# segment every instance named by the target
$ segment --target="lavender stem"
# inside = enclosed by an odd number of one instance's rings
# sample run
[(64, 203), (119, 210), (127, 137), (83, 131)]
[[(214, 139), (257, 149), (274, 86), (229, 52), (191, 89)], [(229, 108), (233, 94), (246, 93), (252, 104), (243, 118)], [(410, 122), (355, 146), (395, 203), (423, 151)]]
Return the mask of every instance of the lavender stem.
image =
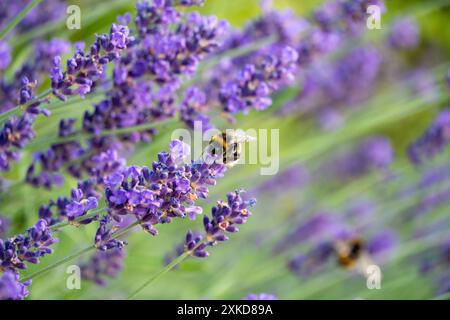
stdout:
[[(72, 255), (66, 257), (52, 264), (33, 273), (20, 280), (23, 282), (25, 282), (43, 274), (57, 267), (78, 257), (82, 255), (95, 249), (97, 248), (94, 244), (83, 249)], [(124, 234), (136, 226), (141, 222), (137, 221), (136, 222), (117, 232), (112, 238), (117, 238)]]
[(150, 278), (145, 282), (136, 290), (131, 294), (128, 296), (127, 300), (131, 300), (144, 289), (149, 285), (157, 280), (175, 267), (182, 262), (194, 252), (202, 243), (203, 245), (203, 241), (200, 241), (192, 250), (184, 252), (184, 253), (176, 258), (164, 268)]

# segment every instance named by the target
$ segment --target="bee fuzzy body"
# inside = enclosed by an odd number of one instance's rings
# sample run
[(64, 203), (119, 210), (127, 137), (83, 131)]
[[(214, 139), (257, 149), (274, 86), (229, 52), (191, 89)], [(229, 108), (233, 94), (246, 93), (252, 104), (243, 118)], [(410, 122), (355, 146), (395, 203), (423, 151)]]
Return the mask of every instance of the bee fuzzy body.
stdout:
[(235, 134), (230, 134), (223, 132), (220, 134), (212, 136), (209, 142), (207, 149), (207, 153), (212, 156), (221, 159), (223, 164), (224, 164), (228, 167), (232, 167), (237, 164), (241, 157), (242, 149), (242, 143), (249, 140), (248, 137), (239, 136)]
[(371, 260), (367, 251), (365, 244), (363, 240), (359, 238), (355, 238), (344, 241), (338, 241), (335, 245), (335, 250), (338, 264), (344, 268), (348, 269), (352, 269), (357, 268), (360, 272), (364, 273), (367, 266), (371, 264)]

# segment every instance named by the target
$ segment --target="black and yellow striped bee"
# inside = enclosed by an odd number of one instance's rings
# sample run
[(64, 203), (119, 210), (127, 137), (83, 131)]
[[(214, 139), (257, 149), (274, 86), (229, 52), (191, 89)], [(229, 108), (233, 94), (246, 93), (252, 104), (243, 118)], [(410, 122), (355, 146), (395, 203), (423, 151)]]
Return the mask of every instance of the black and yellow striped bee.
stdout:
[(254, 139), (253, 137), (234, 131), (232, 134), (224, 132), (220, 134), (212, 136), (206, 149), (206, 154), (211, 156), (215, 158), (221, 159), (225, 165), (229, 168), (234, 166), (238, 162), (241, 157), (243, 143)]
[(368, 266), (372, 264), (372, 261), (366, 248), (365, 242), (360, 238), (356, 237), (345, 240), (340, 240), (335, 243), (335, 250), (337, 258), (338, 264), (343, 267), (349, 269), (357, 268), (360, 272), (364, 273)]

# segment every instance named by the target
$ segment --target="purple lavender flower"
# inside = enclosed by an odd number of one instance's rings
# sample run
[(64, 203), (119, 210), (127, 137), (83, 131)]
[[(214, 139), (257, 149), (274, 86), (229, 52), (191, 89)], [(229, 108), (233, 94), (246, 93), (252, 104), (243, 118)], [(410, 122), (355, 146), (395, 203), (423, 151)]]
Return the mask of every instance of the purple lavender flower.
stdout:
[(417, 23), (413, 19), (409, 18), (402, 18), (396, 20), (393, 25), (389, 37), (389, 41), (392, 47), (396, 49), (410, 49), (414, 48), (418, 45), (419, 41), (419, 29)]
[(318, 213), (303, 221), (275, 247), (275, 252), (280, 252), (286, 250), (295, 245), (309, 241), (315, 242), (321, 240), (338, 238), (345, 234), (348, 234), (348, 229), (336, 216), (326, 213)]
[(236, 225), (245, 224), (247, 219), (251, 214), (249, 210), (256, 203), (256, 199), (247, 200), (243, 200), (241, 196), (242, 190), (239, 190), (232, 193), (227, 194), (227, 202), (218, 201), (216, 206), (212, 207), (212, 214), (211, 218), (205, 215), (203, 219), (205, 234), (188, 231), (183, 245), (176, 246), (175, 255), (166, 256), (166, 262), (167, 264), (180, 255), (187, 253), (191, 256), (201, 258), (205, 258), (209, 256), (209, 252), (206, 251), (206, 247), (215, 245), (220, 242), (229, 240), (225, 233), (233, 233), (239, 231)]
[[(69, 221), (72, 221), (80, 217), (85, 215), (89, 210), (96, 209), (98, 206), (98, 202), (96, 197), (85, 197), (81, 189), (77, 188), (72, 190), (72, 198), (66, 206), (66, 211)], [(84, 220), (79, 223), (86, 224), (91, 222), (96, 217)]]
[(92, 255), (90, 259), (85, 263), (81, 265), (81, 274), (82, 278), (87, 280), (92, 281), (101, 286), (107, 286), (106, 278), (116, 278), (123, 268), (123, 261), (125, 257), (125, 251), (118, 248), (114, 248), (109, 250), (103, 251), (98, 251)]
[(302, 89), (296, 98), (285, 105), (279, 112), (281, 115), (288, 115), (297, 110), (301, 110), (302, 113), (307, 112), (315, 112), (321, 126), (325, 128), (333, 129), (342, 125), (343, 121), (340, 111), (347, 108), (360, 106), (362, 102), (366, 101), (370, 95), (376, 88), (376, 82), (379, 78), (382, 64), (382, 56), (379, 50), (368, 46), (353, 49), (340, 58), (335, 61), (327, 63), (320, 60), (316, 63), (312, 63), (305, 72)]
[(204, 4), (205, 0), (165, 0), (167, 6), (182, 6), (186, 7), (195, 6), (200, 6)]
[(233, 233), (240, 230), (236, 226), (246, 223), (248, 218), (252, 213), (248, 210), (256, 204), (256, 200), (254, 199), (244, 201), (241, 196), (242, 190), (238, 190), (233, 193), (227, 193), (227, 202), (218, 201), (216, 206), (212, 207), (211, 218), (205, 215), (203, 221), (204, 227), (206, 234), (205, 239), (207, 244), (211, 246), (224, 241), (229, 240), (225, 233)]
[(334, 176), (341, 180), (345, 180), (359, 177), (372, 171), (386, 172), (393, 160), (394, 155), (390, 140), (384, 137), (375, 136), (366, 139), (350, 150), (337, 155), (331, 160), (324, 164), (322, 168), (322, 175)]
[(40, 219), (32, 228), (28, 229), (25, 235), (19, 235), (4, 241), (0, 239), (0, 269), (5, 270), (9, 270), (26, 269), (26, 262), (34, 264), (38, 264), (40, 258), (53, 252), (50, 246), (57, 242), (57, 239), (53, 237), (46, 220)]
[(33, 116), (26, 114), (19, 118), (13, 117), (7, 120), (0, 132), (0, 171), (8, 171), (10, 167), (10, 162), (18, 160), (19, 154), (18, 149), (22, 149), (34, 136), (34, 132), (32, 128)]
[[(63, 182), (63, 176), (57, 172), (65, 165), (79, 158), (85, 154), (85, 150), (77, 140), (68, 142), (58, 143), (53, 145), (46, 151), (36, 153), (33, 158), (33, 162), (28, 168), (26, 176), (26, 182), (34, 186), (41, 186), (50, 189), (54, 184), (59, 185)], [(58, 136), (62, 138), (72, 137), (75, 133), (74, 127), (76, 119), (61, 119), (59, 126), (59, 131)], [(78, 175), (74, 166), (69, 166), (68, 170), (77, 177)], [(40, 172), (36, 173), (39, 167), (40, 165)]]
[(205, 250), (207, 245), (203, 242), (203, 235), (197, 232), (193, 232), (189, 230), (186, 235), (184, 242), (176, 247), (173, 253), (169, 255), (166, 255), (164, 260), (166, 265), (170, 264), (173, 260), (185, 253), (189, 253), (191, 256), (199, 258), (205, 258), (209, 256), (209, 253)]
[(300, 277), (305, 278), (317, 273), (323, 271), (324, 267), (327, 265), (334, 253), (334, 247), (332, 242), (326, 241), (313, 246), (314, 247), (305, 253), (300, 254), (293, 258), (289, 260), (288, 264), (288, 268), (294, 273)]
[(438, 279), (437, 284), (438, 287), (437, 294), (440, 295), (448, 294), (450, 291), (450, 275), (445, 275)]
[(57, 55), (53, 60), (53, 67), (50, 73), (52, 84), (53, 94), (60, 99), (64, 101), (67, 95), (71, 95), (78, 94), (83, 97), (90, 92), (92, 87), (97, 80), (100, 79), (104, 72), (104, 66), (111, 61), (119, 58), (121, 53), (133, 39), (129, 34), (128, 26), (112, 24), (109, 34), (98, 35), (95, 43), (89, 48), (89, 52), (85, 53), (78, 48), (73, 57), (67, 61), (67, 66), (65, 72), (61, 67), (61, 58)]
[(430, 71), (422, 68), (420, 68), (408, 73), (406, 77), (406, 82), (411, 95), (428, 103), (434, 103), (439, 99), (440, 93), (438, 89), (438, 85), (434, 76)]
[(32, 51), (25, 61), (14, 74), (14, 77), (10, 80), (0, 76), (0, 95), (3, 101), (1, 108), (2, 112), (8, 110), (14, 107), (19, 103), (24, 105), (33, 99), (33, 103), (27, 107), (27, 112), (34, 114), (40, 113), (49, 114), (45, 111), (37, 108), (45, 99), (39, 100), (35, 99), (34, 93), (38, 83), (42, 82), (50, 69), (54, 55), (60, 55), (68, 53), (69, 43), (63, 40), (55, 39), (48, 41), (37, 41)]
[(9, 230), (10, 224), (10, 220), (7, 218), (3, 216), (0, 216), (0, 238), (4, 236)]
[(207, 104), (207, 98), (205, 93), (200, 89), (196, 87), (191, 87), (185, 92), (183, 101), (182, 101), (180, 109), (180, 115), (181, 119), (189, 128), (194, 129), (195, 123), (200, 121), (202, 130), (206, 131), (213, 128), (213, 124), (210, 124), (210, 118), (204, 114), (208, 111), (209, 107)]
[(427, 194), (412, 208), (407, 213), (407, 218), (416, 218), (424, 215), (428, 213), (437, 207), (445, 205), (449, 202), (450, 192), (450, 188), (445, 188), (445, 189), (434, 192)]
[(103, 152), (90, 158), (83, 164), (90, 177), (95, 180), (98, 184), (102, 185), (106, 184), (104, 180), (118, 172), (124, 168), (126, 164), (126, 160), (120, 157), (118, 151), (113, 149), (109, 149), (105, 152)]
[(447, 108), (441, 111), (437, 116), (431, 125), (422, 136), (412, 143), (408, 148), (408, 154), (411, 161), (415, 164), (421, 164), (426, 160), (434, 157), (443, 150), (450, 140), (450, 109)]
[(261, 293), (257, 294), (251, 294), (247, 295), (247, 297), (243, 300), (278, 300), (277, 296), (273, 295), (274, 294), (264, 293)]
[(384, 230), (372, 236), (367, 242), (367, 250), (371, 257), (375, 259), (377, 263), (382, 263), (386, 261), (391, 255), (399, 242), (397, 234), (392, 230)]
[(45, 100), (39, 99), (35, 100), (34, 92), (37, 85), (37, 81), (30, 82), (30, 81), (25, 75), (22, 79), (22, 85), (20, 89), (19, 104), (25, 105), (29, 102), (32, 102), (27, 105), (26, 112), (33, 115), (42, 114), (46, 116), (50, 116), (50, 111), (46, 109), (38, 108)]
[[(48, 0), (39, 4), (39, 6), (32, 9), (24, 18), (15, 29), (16, 32), (21, 33), (46, 24), (59, 20), (62, 16), (66, 14), (67, 3), (63, 0)], [(16, 2), (10, 2), (9, 6), (13, 7), (10, 12), (13, 17), (17, 15), (19, 11), (23, 9), (28, 3), (28, 1), (18, 1)]]
[(225, 166), (215, 163), (209, 164), (202, 162), (194, 162), (190, 164), (184, 164), (180, 159), (184, 158), (188, 150), (181, 141), (172, 141), (171, 146), (171, 153), (164, 152), (158, 153), (158, 160), (153, 163), (152, 168), (131, 166), (108, 178), (107, 183), (107, 188), (105, 192), (108, 209), (113, 219), (120, 222), (123, 216), (131, 214), (141, 222), (141, 226), (155, 236), (157, 232), (153, 225), (160, 223), (170, 223), (173, 218), (188, 216), (192, 218), (201, 213), (201, 208), (195, 205), (195, 201), (199, 198), (206, 198), (208, 194), (208, 186), (216, 184), (216, 179), (222, 176), (225, 170)]
[(317, 117), (317, 121), (321, 129), (325, 130), (326, 131), (333, 131), (343, 126), (344, 122), (345, 121), (343, 116), (340, 112), (333, 108), (321, 108), (318, 113)]
[(19, 275), (16, 271), (10, 270), (6, 270), (2, 275), (0, 279), (0, 300), (22, 300), (27, 297), (29, 293), (27, 287), (31, 282), (31, 280), (24, 283), (19, 282)]
[[(49, 226), (51, 226), (59, 222), (66, 221), (74, 221), (75, 219), (85, 215), (90, 210), (98, 207), (98, 201), (103, 195), (98, 191), (99, 185), (95, 179), (89, 179), (78, 182), (77, 188), (73, 189), (71, 197), (59, 197), (55, 200), (50, 200), (47, 205), (41, 205), (38, 212), (39, 218), (45, 220)], [(88, 224), (97, 219), (97, 217), (96, 216), (79, 221), (80, 224)]]
[(293, 49), (289, 47), (285, 47), (282, 51), (277, 54), (264, 56), (258, 64), (247, 64), (237, 78), (226, 83), (221, 89), (220, 95), (219, 99), (225, 112), (231, 113), (248, 112), (249, 109), (264, 110), (273, 103), (269, 95), (284, 83), (293, 80), (293, 73), (298, 56), (297, 52)]
[[(203, 17), (196, 13), (183, 14), (175, 10), (171, 5), (195, 5), (200, 1), (157, 1), (152, 3), (145, 1), (138, 4), (136, 22), (140, 36), (134, 39), (123, 25), (113, 26), (109, 35), (99, 36), (86, 55), (78, 45), (73, 59), (69, 59), (67, 71), (63, 73), (60, 65), (60, 59), (56, 57), (54, 67), (51, 72), (53, 84), (58, 83), (63, 87), (56, 90), (63, 95), (72, 94), (63, 92), (72, 83), (85, 93), (96, 83), (90, 78), (98, 76), (103, 69), (104, 64), (114, 59), (113, 87), (109, 89), (104, 100), (94, 106), (94, 111), (87, 111), (84, 115), (81, 132), (97, 135), (101, 135), (103, 131), (149, 124), (174, 117), (176, 113), (176, 96), (174, 90), (179, 86), (182, 77), (193, 73), (199, 61), (205, 57), (218, 47), (226, 26), (224, 22), (212, 17)], [(36, 155), (27, 175), (27, 182), (37, 186), (50, 187), (61, 180), (58, 171), (64, 168), (76, 178), (82, 178), (83, 174), (96, 175), (100, 183), (102, 179), (98, 172), (97, 163), (100, 156), (105, 161), (105, 152), (117, 152), (118, 158), (138, 142), (150, 142), (157, 130), (150, 128), (123, 134), (91, 138), (86, 147), (81, 147), (78, 141), (54, 144), (48, 151)], [(82, 154), (84, 157), (81, 163), (74, 163)], [(129, 19), (119, 18), (125, 24)], [(112, 169), (120, 170), (118, 163)], [(87, 68), (80, 69), (82, 64), (87, 64)], [(108, 61), (101, 60), (107, 55)], [(76, 134), (72, 132), (65, 136)], [(115, 52), (114, 57), (108, 58)]]
[(251, 194), (268, 193), (272, 194), (277, 193), (283, 193), (290, 189), (301, 188), (308, 184), (310, 180), (310, 175), (308, 171), (305, 167), (301, 166), (293, 166), (279, 173), (263, 183), (250, 192)]
[(142, 40), (142, 47), (137, 47), (135, 55), (142, 58), (136, 61), (132, 61), (131, 70), (135, 78), (147, 74), (152, 75), (156, 82), (168, 84), (174, 88), (178, 87), (179, 79), (180, 75), (192, 75), (197, 68), (199, 61), (214, 50), (218, 48), (220, 38), (226, 29), (226, 24), (215, 17), (204, 17), (196, 13), (191, 13), (186, 16), (186, 23), (179, 23), (175, 32), (167, 34), (167, 32), (159, 32), (146, 35)]
[(117, 231), (117, 227), (113, 223), (112, 217), (108, 214), (103, 216), (100, 220), (99, 224), (99, 228), (97, 230), (95, 237), (95, 244), (97, 248), (101, 251), (105, 251), (113, 249), (122, 249), (128, 242), (117, 239), (113, 237), (115, 232)]
[(8, 42), (0, 41), (0, 70), (6, 70), (9, 65), (11, 61), (11, 54), (9, 45), (6, 43)]

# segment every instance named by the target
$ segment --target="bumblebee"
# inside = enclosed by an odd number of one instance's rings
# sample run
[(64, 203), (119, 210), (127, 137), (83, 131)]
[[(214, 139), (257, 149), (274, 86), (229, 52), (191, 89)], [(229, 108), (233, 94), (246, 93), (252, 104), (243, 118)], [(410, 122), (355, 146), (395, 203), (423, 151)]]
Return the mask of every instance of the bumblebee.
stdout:
[(206, 155), (214, 158), (215, 159), (222, 159), (223, 163), (229, 168), (237, 164), (241, 156), (242, 150), (242, 144), (246, 142), (254, 140), (254, 138), (250, 136), (233, 131), (233, 133), (231, 134), (224, 132), (220, 134), (212, 136), (210, 140), (206, 149)]
[(365, 246), (365, 242), (360, 238), (353, 238), (343, 241), (337, 241), (335, 244), (335, 250), (337, 258), (338, 264), (343, 267), (348, 269), (352, 269), (356, 267), (360, 272), (364, 273), (368, 266), (372, 264), (372, 262), (368, 252), (367, 251)]

